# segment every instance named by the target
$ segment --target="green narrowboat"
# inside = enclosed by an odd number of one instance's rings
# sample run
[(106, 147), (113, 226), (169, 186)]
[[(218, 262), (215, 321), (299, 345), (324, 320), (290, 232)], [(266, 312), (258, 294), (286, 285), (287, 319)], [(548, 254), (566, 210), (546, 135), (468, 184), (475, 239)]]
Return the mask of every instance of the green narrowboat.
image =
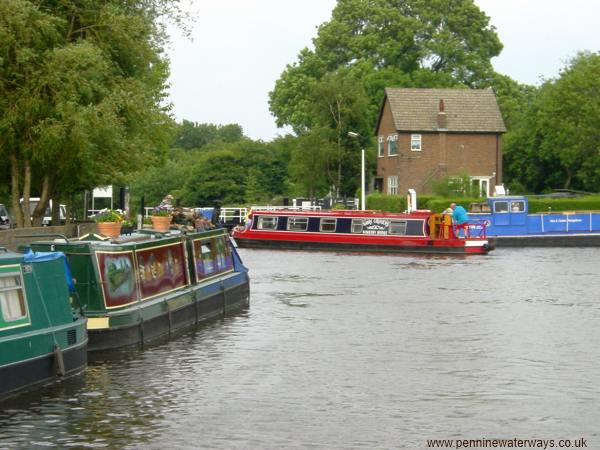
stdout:
[(88, 319), (89, 351), (104, 350), (133, 345), (141, 345), (211, 318), (216, 318), (249, 305), (249, 281), (247, 270), (243, 265), (225, 230), (219, 229), (204, 232), (182, 233), (175, 231), (163, 233), (146, 230), (113, 239), (98, 239), (97, 235), (85, 236), (77, 240), (59, 240), (31, 243), (32, 250), (63, 251), (67, 257), (84, 313)]
[(87, 363), (87, 346), (86, 319), (79, 313), (79, 309), (69, 289), (71, 278), (65, 256), (60, 253), (35, 254), (31, 252), (24, 254), (10, 252), (1, 247), (0, 252), (0, 400), (26, 389), (83, 371)]

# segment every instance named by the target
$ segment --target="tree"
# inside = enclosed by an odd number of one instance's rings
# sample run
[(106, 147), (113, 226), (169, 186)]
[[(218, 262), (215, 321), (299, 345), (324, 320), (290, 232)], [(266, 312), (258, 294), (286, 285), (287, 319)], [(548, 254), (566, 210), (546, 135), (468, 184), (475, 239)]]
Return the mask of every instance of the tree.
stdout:
[(587, 190), (596, 192), (600, 190), (600, 96), (600, 53), (580, 53), (563, 69), (557, 79), (548, 80), (532, 95), (526, 95), (521, 108), (515, 115), (518, 120), (513, 121), (512, 128), (505, 138), (505, 164), (508, 182), (513, 182), (531, 192), (540, 192), (558, 188)]
[(128, 172), (153, 160), (166, 148), (171, 122), (163, 103), (169, 69), (161, 51), (166, 37), (157, 19), (177, 11), (167, 0), (135, 0), (125, 3), (118, 1), (42, 1), (8, 0), (0, 4), (0, 95), (5, 101), (0, 107), (0, 154), (10, 162), (12, 207), (19, 225), (29, 226), (29, 214), (22, 215), (18, 199), (24, 198), (23, 210), (28, 211), (28, 200), (32, 191), (39, 192), (41, 199), (33, 215), (39, 223), (51, 196), (58, 205), (61, 196), (82, 189), (123, 180)]
[(315, 198), (326, 194), (329, 189), (330, 185), (327, 175), (327, 161), (332, 159), (329, 155), (336, 153), (336, 148), (331, 143), (329, 137), (330, 133), (328, 129), (317, 128), (299, 136), (296, 140), (289, 166), (289, 171), (291, 179), (296, 186), (300, 187), (299, 192), (299, 196), (307, 196), (310, 198)]
[[(344, 67), (351, 71), (363, 81), (365, 90), (371, 94), (370, 107), (376, 110), (381, 102), (382, 89), (371, 89), (367, 82), (380, 86), (382, 80), (399, 82), (406, 87), (444, 87), (461, 84), (469, 86), (489, 85), (489, 80), (493, 72), (490, 60), (501, 52), (502, 46), (494, 28), (489, 25), (489, 18), (470, 0), (339, 0), (333, 11), (331, 21), (320, 26), (317, 37), (313, 40), (315, 50), (303, 49), (298, 56), (298, 62), (287, 66), (270, 95), (270, 106), (279, 126), (290, 125), (298, 132), (313, 125), (310, 110), (311, 84)], [(383, 77), (375, 76), (380, 71)]]
[(243, 131), (241, 126), (237, 124), (219, 125), (204, 123), (199, 123), (183, 120), (182, 124), (178, 125), (175, 140), (173, 145), (180, 148), (187, 149), (196, 149), (201, 148), (217, 140), (230, 143), (240, 141), (243, 137)]
[(548, 82), (542, 87), (539, 100), (538, 127), (542, 135), (540, 143), (540, 153), (559, 164), (563, 177), (563, 185), (554, 187), (581, 189), (596, 191), (600, 191), (600, 53), (579, 53), (561, 73), (557, 80)]

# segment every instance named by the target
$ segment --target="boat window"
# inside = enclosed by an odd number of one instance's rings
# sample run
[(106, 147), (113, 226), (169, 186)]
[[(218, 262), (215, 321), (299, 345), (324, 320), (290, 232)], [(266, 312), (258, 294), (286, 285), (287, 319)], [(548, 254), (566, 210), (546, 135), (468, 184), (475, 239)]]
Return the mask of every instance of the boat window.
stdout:
[(494, 203), (494, 212), (499, 213), (503, 213), (508, 212), (508, 202), (506, 201), (498, 201)]
[(351, 230), (352, 233), (362, 233), (363, 231), (363, 223), (362, 219), (352, 219)]
[(231, 252), (227, 244), (226, 238), (222, 236), (215, 238), (216, 245), (217, 259), (217, 267), (218, 271), (222, 271), (226, 270), (231, 269), (232, 265), (232, 261)]
[(258, 219), (257, 229), (276, 229), (278, 217), (266, 216), (259, 216)]
[(0, 309), (2, 313), (3, 323), (12, 322), (23, 319), (27, 317), (27, 311), (21, 283), (21, 279), (19, 275), (9, 274), (0, 274)]
[(337, 219), (333, 218), (321, 218), (320, 225), (320, 231), (323, 232), (335, 232), (336, 228), (336, 223)]
[(399, 221), (393, 220), (390, 222), (389, 233), (389, 234), (394, 235), (404, 235), (406, 234), (407, 222), (405, 221)]
[(203, 267), (203, 271), (202, 275), (206, 276), (211, 274), (217, 271), (216, 266), (215, 268), (214, 253), (215, 253), (213, 247), (212, 242), (208, 241), (201, 242), (201, 256)]
[(287, 230), (294, 231), (306, 231), (308, 227), (308, 218), (306, 217), (289, 217), (288, 219), (287, 226)]
[(523, 201), (512, 201), (511, 203), (511, 207), (510, 207), (512, 212), (524, 212), (525, 210), (525, 202)]

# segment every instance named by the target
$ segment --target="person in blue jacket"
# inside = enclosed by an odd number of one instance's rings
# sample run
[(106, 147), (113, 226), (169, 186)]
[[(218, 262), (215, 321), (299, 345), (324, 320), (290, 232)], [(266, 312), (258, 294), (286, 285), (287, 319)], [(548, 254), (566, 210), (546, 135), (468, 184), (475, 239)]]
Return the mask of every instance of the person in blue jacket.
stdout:
[(450, 206), (453, 212), (452, 213), (452, 217), (454, 221), (457, 225), (461, 225), (469, 221), (465, 208), (460, 205), (455, 204), (457, 203), (452, 203)]

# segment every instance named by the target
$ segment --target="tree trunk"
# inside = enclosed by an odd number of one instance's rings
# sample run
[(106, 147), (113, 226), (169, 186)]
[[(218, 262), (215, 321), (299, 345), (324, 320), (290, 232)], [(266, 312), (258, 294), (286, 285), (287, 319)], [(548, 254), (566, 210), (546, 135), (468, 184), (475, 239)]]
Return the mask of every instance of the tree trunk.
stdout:
[[(24, 216), (21, 208), (20, 197), (20, 169), (15, 151), (10, 153), (11, 179), (11, 203), (12, 211), (15, 217), (17, 227), (22, 228), (24, 225)], [(27, 197), (27, 208), (29, 207)]]
[(48, 206), (49, 199), (51, 190), (50, 187), (50, 178), (48, 174), (43, 177), (42, 188), (40, 195), (40, 199), (32, 215), (33, 225), (37, 227), (42, 226), (46, 210)]
[(24, 218), (23, 223), (23, 227), (27, 228), (32, 226), (32, 215), (30, 211), (31, 182), (31, 168), (29, 160), (26, 158), (24, 161), (23, 201), (23, 209), (22, 207)]
[(572, 178), (572, 173), (570, 169), (566, 167), (565, 169), (566, 175), (565, 184), (564, 182), (563, 188), (565, 189), (569, 189), (571, 184)]
[(60, 209), (61, 197), (59, 193), (55, 190), (53, 196), (53, 200), (51, 214), (51, 225), (54, 226), (58, 226), (62, 224), (61, 222)]

